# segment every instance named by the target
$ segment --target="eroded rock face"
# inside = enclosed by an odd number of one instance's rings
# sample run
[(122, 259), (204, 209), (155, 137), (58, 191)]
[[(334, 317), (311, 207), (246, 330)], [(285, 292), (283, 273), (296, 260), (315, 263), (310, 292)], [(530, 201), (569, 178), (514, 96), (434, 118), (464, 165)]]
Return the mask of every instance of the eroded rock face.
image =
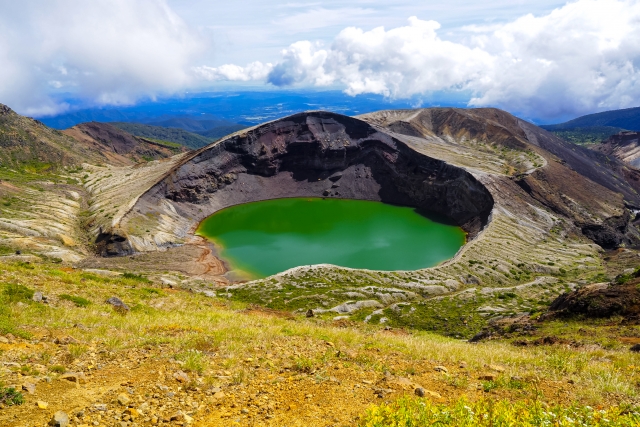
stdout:
[(96, 247), (97, 251), (100, 255), (105, 257), (114, 256), (123, 256), (133, 254), (133, 250), (126, 237), (114, 231), (105, 233), (100, 232), (96, 240)]
[(607, 318), (613, 316), (623, 316), (626, 321), (638, 322), (640, 318), (640, 291), (638, 287), (639, 279), (635, 279), (627, 283), (620, 285), (605, 283), (591, 284), (577, 290), (563, 294), (553, 301), (544, 317), (546, 320), (560, 317), (583, 316), (589, 318)]
[(613, 156), (627, 163), (636, 168), (640, 167), (640, 132), (634, 132), (624, 131), (611, 136), (596, 147), (596, 150), (602, 153)]
[(151, 205), (151, 199), (167, 198), (174, 202), (180, 213), (201, 219), (221, 208), (245, 202), (283, 197), (333, 197), (372, 200), (415, 207), (425, 213), (439, 215), (464, 228), (472, 237), (487, 223), (493, 204), (492, 196), (487, 189), (470, 174), (462, 169), (415, 152), (403, 143), (357, 119), (324, 112), (299, 114), (261, 126), (230, 138), (219, 144), (202, 150), (182, 164), (143, 198)]

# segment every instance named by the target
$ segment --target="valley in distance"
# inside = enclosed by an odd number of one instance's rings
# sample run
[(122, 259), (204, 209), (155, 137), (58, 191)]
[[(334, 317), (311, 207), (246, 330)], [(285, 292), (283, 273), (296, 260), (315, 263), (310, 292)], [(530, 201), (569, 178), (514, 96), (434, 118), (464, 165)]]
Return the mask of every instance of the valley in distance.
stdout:
[[(199, 119), (174, 116), (135, 122), (114, 114), (109, 122), (61, 118), (56, 129), (0, 106), (0, 426), (292, 426), (539, 425), (640, 426), (640, 108), (600, 113), (542, 128), (497, 109), (432, 108), (383, 110), (352, 116), (326, 111), (293, 112), (260, 124), (211, 116)], [(230, 206), (282, 198), (353, 199), (403, 206), (465, 232), (466, 240), (454, 257), (429, 268), (401, 271), (368, 270), (328, 264), (304, 265), (251, 281), (222, 256), (221, 249), (197, 233), (201, 221)]]

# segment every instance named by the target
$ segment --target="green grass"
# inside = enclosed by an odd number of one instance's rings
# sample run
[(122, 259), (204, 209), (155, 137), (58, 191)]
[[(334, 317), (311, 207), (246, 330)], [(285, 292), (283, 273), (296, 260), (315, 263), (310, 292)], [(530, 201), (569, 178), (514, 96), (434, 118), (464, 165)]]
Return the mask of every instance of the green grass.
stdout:
[(84, 298), (67, 294), (62, 294), (58, 296), (60, 299), (72, 302), (73, 303), (78, 307), (88, 307), (91, 303), (92, 302)]
[(4, 289), (3, 294), (5, 301), (9, 303), (22, 302), (27, 302), (31, 301), (34, 294), (34, 291), (21, 284), (14, 284), (10, 283), (4, 285)]
[[(86, 273), (78, 271), (63, 272), (55, 265), (38, 263), (29, 266), (16, 263), (1, 264), (0, 280), (22, 283), (34, 282), (46, 294), (65, 293), (71, 295), (79, 289), (90, 289), (94, 301), (102, 301), (112, 296), (122, 297), (133, 309), (125, 316), (114, 316), (110, 307), (105, 304), (92, 304), (86, 308), (59, 306), (54, 301), (49, 305), (30, 303), (25, 306), (7, 303), (0, 304), (0, 326), (5, 330), (21, 325), (34, 331), (67, 331), (82, 343), (100, 342), (117, 357), (130, 349), (162, 346), (163, 353), (181, 360), (183, 369), (193, 372), (212, 370), (214, 366), (240, 373), (246, 358), (252, 357), (255, 363), (266, 353), (280, 354), (283, 347), (288, 349), (290, 356), (279, 365), (301, 374), (316, 367), (316, 374), (327, 376), (322, 371), (328, 362), (345, 364), (369, 372), (413, 372), (422, 376), (424, 362), (429, 361), (451, 367), (465, 360), (470, 377), (466, 379), (454, 369), (449, 376), (438, 377), (443, 386), (452, 385), (462, 393), (476, 387), (478, 375), (485, 372), (485, 364), (498, 364), (506, 367), (506, 372), (497, 376), (492, 394), (533, 396), (535, 383), (531, 378), (564, 383), (571, 379), (581, 386), (571, 389), (571, 398), (583, 404), (603, 402), (637, 402), (639, 377), (635, 367), (640, 365), (640, 357), (623, 346), (591, 346), (579, 351), (565, 346), (534, 346), (516, 347), (508, 341), (490, 341), (473, 345), (427, 332), (415, 330), (399, 335), (390, 335), (379, 325), (358, 324), (348, 327), (335, 325), (330, 317), (305, 318), (303, 313), (296, 317), (262, 316), (245, 313), (246, 304), (183, 291), (166, 292), (149, 299), (146, 283), (123, 277), (113, 277), (106, 281), (89, 279)], [(617, 336), (640, 336), (640, 326), (624, 325)], [(43, 353), (39, 358), (64, 367), (69, 361)], [(291, 346), (319, 346), (315, 352), (293, 354)], [(580, 334), (579, 323), (568, 322), (564, 328), (572, 334)], [(86, 348), (69, 347), (70, 356), (82, 355)], [(549, 332), (563, 329), (564, 322), (548, 324)], [(391, 355), (407, 362), (396, 366), (386, 360)], [(471, 306), (452, 306), (462, 314)], [(67, 329), (74, 324), (86, 325), (88, 329)], [(525, 378), (524, 383), (510, 383), (512, 377)], [(601, 330), (594, 327), (593, 334), (602, 336)], [(327, 340), (333, 344), (329, 351)]]
[(8, 406), (20, 405), (24, 403), (24, 399), (23, 395), (12, 387), (2, 387), (0, 390), (0, 404)]
[(49, 371), (60, 374), (62, 374), (66, 372), (66, 368), (64, 366), (60, 365), (53, 365), (49, 367)]
[(148, 278), (142, 275), (129, 272), (126, 272), (122, 274), (122, 278), (127, 279), (128, 279), (143, 283), (152, 283)]
[(206, 357), (201, 351), (189, 349), (176, 355), (176, 360), (184, 362), (182, 368), (187, 372), (195, 372), (201, 375), (207, 367), (207, 362)]

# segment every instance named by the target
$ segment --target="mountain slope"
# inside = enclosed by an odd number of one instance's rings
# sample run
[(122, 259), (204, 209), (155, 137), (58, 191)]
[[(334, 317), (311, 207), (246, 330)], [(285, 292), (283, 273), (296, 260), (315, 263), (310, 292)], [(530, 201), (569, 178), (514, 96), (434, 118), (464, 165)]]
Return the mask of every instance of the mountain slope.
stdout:
[(63, 166), (78, 165), (84, 162), (100, 162), (101, 155), (80, 142), (56, 130), (49, 128), (36, 120), (19, 115), (6, 106), (0, 104), (0, 163), (3, 167), (22, 168), (26, 167), (34, 171), (56, 170)]
[(65, 130), (61, 132), (73, 138), (102, 155), (109, 164), (120, 165), (126, 165), (146, 161), (166, 158), (176, 154), (188, 151), (186, 147), (170, 144), (164, 144), (147, 139), (136, 137), (116, 127), (106, 123), (90, 122), (81, 124)]
[(138, 123), (118, 122), (108, 123), (135, 136), (173, 142), (193, 149), (201, 148), (211, 143), (213, 141), (206, 137), (180, 128), (156, 126)]
[(584, 128), (602, 126), (613, 127), (628, 130), (640, 130), (640, 107), (626, 109), (614, 110), (586, 115), (563, 123), (552, 125), (543, 125), (542, 128), (553, 131), (567, 129)]

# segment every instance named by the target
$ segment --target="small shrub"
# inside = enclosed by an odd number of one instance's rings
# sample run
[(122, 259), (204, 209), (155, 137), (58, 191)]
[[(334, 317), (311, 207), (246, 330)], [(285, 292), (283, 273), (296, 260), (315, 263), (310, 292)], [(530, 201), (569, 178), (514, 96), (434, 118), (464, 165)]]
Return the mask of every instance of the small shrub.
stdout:
[(75, 359), (81, 356), (87, 351), (87, 347), (83, 345), (77, 344), (70, 344), (69, 347), (69, 352), (71, 356)]
[(626, 274), (621, 274), (615, 277), (614, 282), (615, 280), (615, 283), (620, 285), (624, 284), (630, 280), (634, 278), (640, 277), (640, 267), (634, 270), (634, 272)]
[(84, 298), (76, 296), (74, 296), (66, 294), (62, 294), (58, 296), (60, 299), (69, 301), (73, 303), (78, 307), (86, 307), (90, 305), (91, 303), (90, 301)]
[(206, 358), (202, 352), (197, 350), (188, 350), (184, 352), (176, 355), (176, 359), (185, 362), (182, 366), (183, 369), (188, 372), (195, 372), (199, 374), (202, 374), (206, 368), (207, 362)]
[(34, 291), (22, 285), (18, 284), (6, 284), (5, 289), (3, 293), (9, 302), (26, 302), (31, 301), (34, 294)]
[(49, 371), (56, 373), (62, 374), (66, 372), (66, 368), (64, 366), (60, 365), (53, 365), (49, 367)]
[(232, 376), (232, 384), (237, 385), (239, 385), (243, 383), (247, 379), (247, 375), (245, 371), (244, 370), (240, 370), (235, 372), (234, 372)]
[(0, 403), (7, 406), (20, 405), (24, 403), (24, 399), (23, 395), (12, 387), (4, 388), (0, 388)]
[(122, 278), (133, 280), (144, 283), (152, 283), (149, 279), (144, 276), (137, 274), (129, 272), (126, 272), (122, 274)]
[(484, 392), (489, 392), (492, 390), (497, 388), (498, 386), (498, 384), (496, 382), (492, 381), (485, 381), (483, 382), (482, 383), (482, 388)]
[(34, 268), (34, 266), (29, 262), (28, 262), (19, 261), (14, 264), (17, 266), (24, 269), (33, 270)]
[(52, 353), (48, 351), (43, 351), (40, 355), (39, 357), (41, 362), (46, 365), (47, 364), (49, 363), (52, 357)]
[(313, 360), (310, 359), (305, 357), (298, 357), (295, 361), (294, 367), (293, 367), (295, 371), (306, 373), (312, 373), (314, 370), (314, 364)]

